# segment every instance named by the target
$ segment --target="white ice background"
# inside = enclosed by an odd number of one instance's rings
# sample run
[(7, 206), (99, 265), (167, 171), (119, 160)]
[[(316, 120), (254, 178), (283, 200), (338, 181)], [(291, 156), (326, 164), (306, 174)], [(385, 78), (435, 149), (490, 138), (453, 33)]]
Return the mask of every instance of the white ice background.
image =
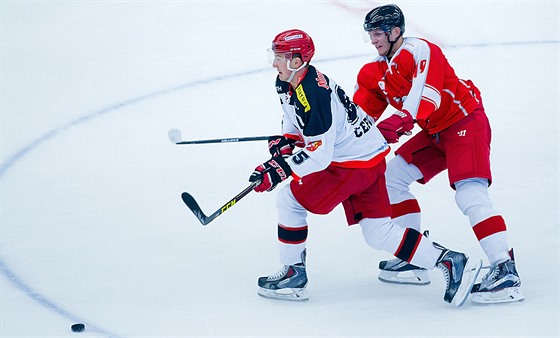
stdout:
[[(274, 86), (275, 72), (267, 62), (266, 51), (273, 37), (283, 29), (302, 28), (314, 38), (317, 50), (313, 63), (351, 94), (359, 68), (376, 54), (372, 46), (362, 41), (361, 25), (364, 15), (380, 1), (11, 1), (1, 0), (1, 252), (0, 337), (445, 337), (449, 336), (554, 337), (559, 336), (559, 234), (558, 230), (559, 80), (559, 5), (557, 1), (398, 1), (407, 19), (406, 36), (422, 36), (440, 44), (460, 77), (472, 79), (481, 90), (493, 130), (492, 159), (494, 182), (490, 190), (495, 207), (503, 213), (509, 229), (509, 244), (514, 247), (526, 301), (516, 304), (454, 308), (443, 301), (444, 281), (438, 269), (431, 272), (432, 284), (424, 287), (388, 285), (377, 281), (377, 262), (392, 256), (367, 247), (358, 227), (347, 227), (340, 206), (330, 216), (309, 216), (308, 267), (310, 301), (302, 303), (272, 301), (256, 296), (256, 278), (276, 272), (280, 267), (277, 256), (275, 193), (251, 194), (204, 228), (179, 199), (182, 191), (191, 192), (208, 214), (244, 188), (252, 169), (268, 157), (265, 142), (178, 146), (166, 139), (169, 128), (180, 128), (186, 140), (278, 134), (281, 112)], [(445, 172), (428, 185), (412, 187), (423, 208), (423, 222), (434, 240), (476, 258), (485, 258), (465, 218), (456, 206)], [(85, 322), (86, 332), (71, 333), (70, 324)]]

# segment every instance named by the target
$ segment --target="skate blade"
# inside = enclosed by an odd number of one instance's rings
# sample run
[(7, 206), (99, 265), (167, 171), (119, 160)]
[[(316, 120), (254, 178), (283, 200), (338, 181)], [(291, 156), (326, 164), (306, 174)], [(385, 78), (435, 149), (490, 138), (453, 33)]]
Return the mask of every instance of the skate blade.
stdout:
[(475, 262), (474, 265), (470, 265), (470, 260), (468, 260), (463, 275), (460, 287), (452, 300), (452, 304), (457, 307), (461, 307), (465, 302), (470, 294), (472, 288), (479, 274), (482, 267), (482, 260)]
[(505, 303), (520, 302), (524, 300), (524, 296), (521, 291), (519, 287), (510, 287), (502, 290), (491, 292), (477, 292), (473, 293), (471, 298), (471, 302), (476, 305), (481, 305), (498, 304)]
[(430, 280), (429, 275), (427, 270), (413, 270), (402, 272), (380, 270), (378, 277), (379, 280), (383, 282), (397, 284), (422, 285), (426, 285), (430, 284)]
[(309, 300), (308, 294), (305, 288), (285, 288), (276, 290), (272, 290), (263, 288), (258, 288), (258, 295), (264, 298), (279, 300), (290, 301), (295, 301), (300, 302)]

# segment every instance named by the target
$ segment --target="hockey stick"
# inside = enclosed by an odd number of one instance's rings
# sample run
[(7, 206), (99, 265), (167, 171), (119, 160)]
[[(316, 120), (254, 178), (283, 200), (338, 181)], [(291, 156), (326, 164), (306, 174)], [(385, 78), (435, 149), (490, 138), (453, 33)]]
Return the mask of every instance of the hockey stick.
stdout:
[(208, 216), (205, 215), (196, 201), (193, 196), (186, 192), (183, 192), (181, 196), (183, 201), (189, 208), (194, 214), (202, 224), (203, 226), (207, 225), (234, 205), (245, 196), (251, 192), (262, 181), (255, 181), (227, 202), (220, 208), (210, 215)]
[(178, 129), (171, 129), (168, 133), (169, 140), (173, 143), (177, 145), (197, 144), (220, 143), (234, 143), (238, 142), (251, 141), (268, 140), (269, 136), (262, 136), (244, 137), (230, 138), (214, 139), (198, 140), (194, 140), (186, 141), (182, 139), (182, 132)]

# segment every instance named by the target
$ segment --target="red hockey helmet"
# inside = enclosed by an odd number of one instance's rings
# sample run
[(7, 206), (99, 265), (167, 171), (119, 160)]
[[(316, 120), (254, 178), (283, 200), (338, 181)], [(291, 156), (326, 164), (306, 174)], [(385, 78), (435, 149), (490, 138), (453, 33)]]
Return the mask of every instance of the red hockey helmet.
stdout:
[(278, 34), (272, 42), (272, 52), (285, 54), (287, 59), (290, 60), (294, 57), (300, 57), (304, 63), (305, 62), (309, 63), (315, 52), (314, 42), (308, 34), (301, 30), (295, 29), (291, 29)]

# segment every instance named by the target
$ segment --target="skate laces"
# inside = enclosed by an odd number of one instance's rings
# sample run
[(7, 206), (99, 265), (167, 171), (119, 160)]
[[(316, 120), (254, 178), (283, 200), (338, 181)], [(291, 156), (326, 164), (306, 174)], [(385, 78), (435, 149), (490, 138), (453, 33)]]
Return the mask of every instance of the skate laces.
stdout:
[(484, 278), (485, 281), (490, 282), (494, 280), (497, 280), (501, 273), (504, 266), (505, 266), (505, 262), (503, 263), (498, 264), (494, 266), (493, 266)]
[(442, 262), (437, 265), (437, 266), (442, 272), (444, 276), (446, 283), (446, 291), (450, 290), (449, 289), (451, 277), (450, 274), (450, 269), (446, 266), (444, 262)]
[(497, 278), (500, 273), (501, 269), (499, 265), (498, 266), (492, 267), (491, 271), (488, 274), (487, 280), (492, 280), (497, 279)]
[(388, 261), (386, 266), (389, 267), (393, 267), (397, 265), (402, 263), (404, 261), (398, 258), (393, 258), (395, 259), (392, 259)]
[(438, 260), (437, 267), (441, 270), (444, 275), (444, 276), (446, 283), (446, 291), (448, 291), (451, 283), (451, 278), (450, 274), (451, 266), (452, 263), (445, 261), (446, 255), (450, 252), (442, 246), (437, 243), (434, 242), (434, 247), (442, 249), (442, 252), (439, 259)]
[(275, 280), (279, 279), (285, 275), (289, 268), (289, 266), (287, 265), (283, 266), (276, 274), (272, 275), (267, 278), (269, 280)]

